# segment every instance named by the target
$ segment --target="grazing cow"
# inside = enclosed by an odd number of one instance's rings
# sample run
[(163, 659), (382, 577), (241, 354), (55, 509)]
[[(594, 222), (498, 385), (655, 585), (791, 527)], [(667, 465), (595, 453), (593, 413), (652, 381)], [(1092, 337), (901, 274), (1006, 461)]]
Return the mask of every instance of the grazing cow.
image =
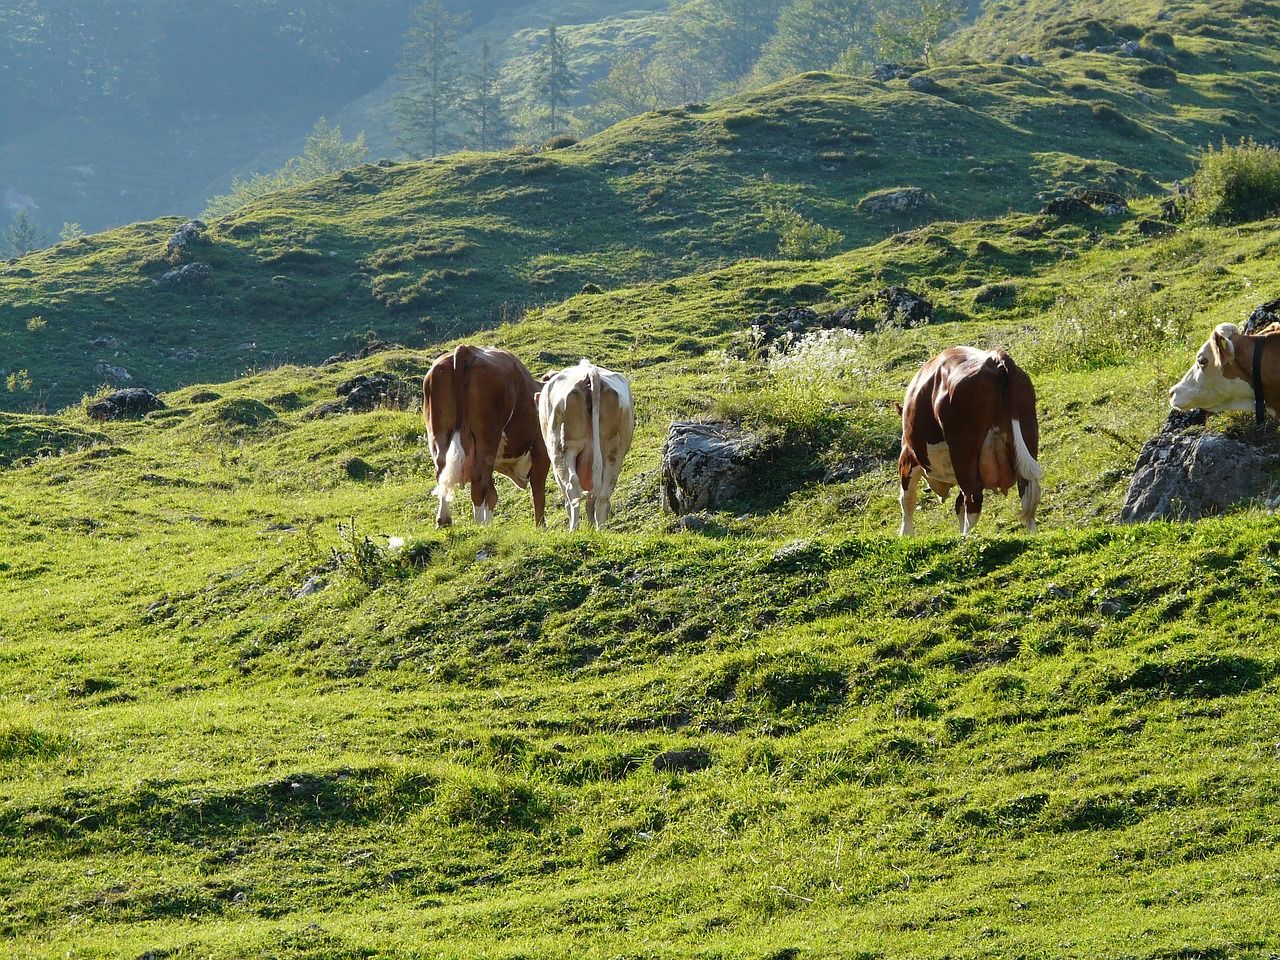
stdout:
[(556, 479), (564, 495), (569, 515), (569, 530), (577, 529), (584, 504), (586, 521), (600, 528), (605, 524), (623, 460), (630, 446), (634, 429), (634, 411), (629, 381), (624, 375), (594, 365), (584, 358), (577, 366), (547, 374), (538, 399), (538, 417)]
[(523, 489), (530, 488), (537, 525), (544, 525), (545, 485), (549, 461), (537, 420), (534, 398), (539, 385), (521, 361), (508, 351), (464, 345), (436, 359), (423, 381), (424, 415), (430, 448), (437, 469), (437, 484), (432, 493), (440, 499), (437, 527), (451, 525), (451, 503), (456, 490), (469, 481), (475, 522), (491, 522), (497, 501), (493, 472), (505, 475)]
[(1258, 424), (1264, 420), (1267, 408), (1275, 415), (1280, 403), (1280, 336), (1280, 326), (1273, 324), (1253, 335), (1244, 334), (1232, 323), (1223, 323), (1216, 328), (1200, 349), (1188, 373), (1169, 391), (1171, 407), (1181, 410), (1203, 409), (1212, 412), (1239, 410), (1254, 411)]
[(1002, 350), (987, 352), (968, 347), (953, 347), (928, 361), (910, 382), (901, 408), (903, 428), (899, 466), (902, 518), (900, 535), (912, 535), (919, 479), (922, 475), (932, 490), (944, 501), (953, 485), (961, 488), (955, 506), (963, 536), (973, 529), (980, 515), (984, 490), (1006, 491), (1016, 483), (1021, 497), (1022, 517), (1028, 531), (1035, 531), (1035, 513), (1040, 500), (1043, 471), (1037, 462), (1038, 430), (1034, 388), (1027, 374)]

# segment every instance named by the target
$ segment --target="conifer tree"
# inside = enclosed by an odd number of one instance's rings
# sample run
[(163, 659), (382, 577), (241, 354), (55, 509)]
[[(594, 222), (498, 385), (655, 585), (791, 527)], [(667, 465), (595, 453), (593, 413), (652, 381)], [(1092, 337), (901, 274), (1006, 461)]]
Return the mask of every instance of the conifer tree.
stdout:
[(458, 30), (465, 22), (465, 18), (449, 13), (441, 0), (426, 0), (414, 15), (415, 25), (409, 32), (400, 67), (404, 72), (400, 77), (406, 84), (406, 90), (395, 98), (394, 105), (401, 133), (397, 141), (408, 150), (426, 156), (437, 156), (450, 143), (446, 123), (457, 108), (461, 82), (457, 44)]
[(510, 127), (506, 114), (499, 84), (499, 67), (493, 56), (488, 35), (482, 37), (482, 43), (475, 69), (468, 74), (462, 109), (469, 122), (472, 139), (481, 151), (493, 149), (506, 141)]
[(549, 110), (549, 131), (552, 136), (559, 132), (564, 109), (576, 79), (567, 62), (567, 43), (560, 38), (555, 23), (548, 27), (546, 39), (538, 55), (534, 77), (535, 100)]
[(14, 214), (12, 226), (8, 229), (0, 232), (0, 252), (9, 257), (19, 257), (45, 246), (47, 241), (31, 221), (25, 208), (21, 208)]

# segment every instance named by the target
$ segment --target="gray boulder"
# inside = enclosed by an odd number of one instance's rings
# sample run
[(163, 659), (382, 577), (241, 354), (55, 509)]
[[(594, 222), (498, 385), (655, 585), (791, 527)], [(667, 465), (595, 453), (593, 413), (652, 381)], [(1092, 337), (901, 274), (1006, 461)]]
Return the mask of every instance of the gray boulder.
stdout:
[(672, 422), (663, 450), (661, 469), (661, 500), (663, 509), (678, 515), (698, 512), (735, 499), (746, 493), (754, 480), (756, 463), (765, 445), (755, 434), (743, 433), (726, 422)]
[(187, 249), (203, 240), (203, 232), (206, 227), (205, 222), (198, 220), (193, 220), (185, 223), (172, 235), (167, 244), (166, 251), (166, 258), (173, 262), (180, 258)]
[(904, 187), (878, 192), (863, 198), (856, 206), (859, 211), (874, 214), (897, 214), (910, 212), (922, 208), (926, 199), (925, 190), (917, 187)]
[(1260, 497), (1265, 493), (1267, 482), (1264, 458), (1248, 444), (1221, 434), (1187, 430), (1204, 422), (1204, 414), (1198, 411), (1188, 414), (1172, 412), (1160, 433), (1144, 445), (1137, 460), (1121, 515), (1123, 523), (1162, 519), (1191, 520), (1223, 513), (1235, 504)]
[(91, 418), (101, 421), (109, 421), (138, 419), (153, 411), (165, 408), (163, 401), (155, 394), (143, 388), (130, 388), (113, 392), (97, 399), (86, 407), (86, 412)]
[(171, 270), (162, 275), (157, 282), (163, 285), (181, 286), (194, 284), (202, 282), (210, 277), (212, 272), (211, 268), (207, 263), (195, 262)]

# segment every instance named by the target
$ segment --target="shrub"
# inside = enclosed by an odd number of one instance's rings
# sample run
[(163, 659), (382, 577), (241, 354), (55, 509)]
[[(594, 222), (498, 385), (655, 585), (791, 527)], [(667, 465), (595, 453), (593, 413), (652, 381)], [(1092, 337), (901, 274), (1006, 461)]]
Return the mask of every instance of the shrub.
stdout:
[(1280, 152), (1274, 146), (1259, 144), (1250, 138), (1230, 147), (1224, 140), (1220, 150), (1211, 148), (1200, 159), (1190, 185), (1190, 197), (1185, 211), (1189, 220), (1220, 224), (1247, 222), (1266, 218), (1280, 210)]
[(844, 241), (844, 236), (840, 232), (807, 219), (794, 210), (780, 205), (766, 208), (765, 229), (776, 229), (779, 235), (778, 255), (785, 259), (808, 260), (821, 258), (834, 246)]
[(1166, 66), (1156, 65), (1151, 65), (1141, 68), (1136, 75), (1137, 82), (1145, 86), (1159, 88), (1173, 86), (1177, 81), (1177, 76), (1174, 70)]
[(566, 148), (574, 145), (578, 143), (578, 138), (567, 134), (558, 134), (550, 138), (543, 143), (541, 149), (545, 151), (552, 151)]

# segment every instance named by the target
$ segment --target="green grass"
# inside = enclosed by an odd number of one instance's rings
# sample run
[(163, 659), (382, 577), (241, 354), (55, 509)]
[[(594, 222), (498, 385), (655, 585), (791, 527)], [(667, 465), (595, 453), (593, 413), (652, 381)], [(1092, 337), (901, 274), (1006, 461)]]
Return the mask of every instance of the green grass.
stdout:
[[(554, 495), (548, 533), (533, 530), (527, 499), (503, 484), (496, 527), (433, 531), (432, 468), (414, 411), (307, 418), (355, 373), (422, 374), (433, 352), (398, 350), (324, 368), (289, 366), (166, 394), (167, 408), (138, 423), (90, 424), (78, 409), (47, 417), (6, 415), (0, 622), (6, 685), (0, 704), (0, 937), (9, 956), (654, 956), (1266, 956), (1274, 939), (1275, 792), (1267, 761), (1280, 734), (1274, 637), (1280, 527), (1257, 509), (1194, 525), (1113, 526), (1137, 447), (1164, 417), (1164, 394), (1211, 323), (1235, 316), (1272, 283), (1274, 222), (1142, 239), (1132, 216), (1078, 227), (1030, 218), (933, 226), (825, 262), (747, 262), (696, 277), (574, 297), (489, 334), (540, 369), (589, 355), (632, 374), (640, 418), (611, 533), (568, 535)], [(924, 504), (919, 540), (897, 540), (894, 401), (921, 357), (951, 342), (1004, 343), (1031, 370), (1040, 395), (1046, 492), (1041, 535), (1020, 536), (1013, 499), (990, 498), (976, 537), (957, 541), (950, 508)], [(753, 495), (710, 518), (703, 534), (675, 533), (656, 507), (658, 453), (669, 419), (718, 410), (772, 431), (783, 454)], [(799, 301), (834, 307), (872, 286), (909, 281), (940, 305), (937, 324), (869, 333), (845, 350), (814, 348), (822, 379), (728, 354), (756, 313)], [(654, 772), (659, 753), (698, 747), (710, 762), (698, 772)], [(863, 460), (866, 472), (837, 484), (817, 482), (830, 466)], [(980, 280), (1014, 287), (1000, 305), (979, 301)]]
[[(0, 949), (12, 957), (578, 957), (1269, 958), (1280, 935), (1275, 913), (1280, 596), (1280, 523), (1257, 505), (1194, 524), (1117, 524), (1136, 452), (1166, 416), (1167, 394), (1214, 323), (1244, 317), (1280, 285), (1275, 219), (1228, 227), (1189, 223), (1158, 239), (1139, 231), (1161, 199), (1134, 195), (1124, 216), (983, 215), (983, 177), (1129, 177), (1129, 151), (1180, 150), (1136, 97), (1108, 155), (1039, 143), (1007, 170), (985, 153), (950, 197), (926, 165), (886, 164), (881, 178), (848, 175), (838, 193), (808, 189), (771, 150), (798, 123), (841, 125), (846, 165), (891, 119), (994, 124), (1002, 85), (1029, 97), (1035, 72), (974, 65), (933, 71), (955, 102), (817, 75), (681, 116), (649, 117), (553, 154), (474, 157), (361, 171), (220, 220), (199, 256), (215, 269), (209, 287), (184, 293), (153, 288), (173, 221), (88, 238), (7, 267), (3, 331), (35, 385), (0, 416)], [(382, 372), (411, 383), (479, 315), (489, 327), (468, 337), (513, 349), (538, 373), (587, 357), (631, 376), (639, 418), (608, 531), (571, 533), (554, 492), (546, 532), (534, 529), (527, 496), (502, 483), (495, 526), (434, 530), (433, 468), (415, 409), (321, 416), (343, 381)], [(1037, 384), (1045, 478), (1040, 534), (1023, 536), (1014, 498), (989, 497), (975, 536), (959, 540), (951, 507), (922, 497), (917, 539), (897, 539), (897, 399), (922, 360), (955, 342), (1007, 347)], [(770, 439), (769, 459), (750, 494), (707, 515), (701, 532), (682, 531), (657, 509), (661, 447), (672, 419), (728, 415)], [(831, 312), (896, 283), (934, 302), (933, 323), (903, 327), (865, 307), (866, 331), (803, 341), (804, 365), (751, 346), (751, 320), (793, 306)], [(60, 397), (78, 398), (77, 363), (183, 364), (160, 410), (137, 422), (94, 423)], [(844, 232), (850, 249), (824, 260), (767, 260), (779, 241), (741, 216), (767, 202)], [(921, 221), (859, 227), (854, 202), (872, 190), (909, 182), (933, 197)], [(719, 145), (720, 153), (663, 154), (643, 166), (637, 134), (669, 124)], [(403, 331), (407, 317), (430, 344), (322, 366), (294, 363)], [(370, 300), (425, 297), (443, 282), (470, 306), (420, 321)], [(1179, 7), (1170, 30), (1180, 56), (1212, 56), (1218, 42)], [(599, 244), (570, 246), (563, 209), (600, 218)], [(1070, 115), (1092, 137), (1100, 94), (1091, 88)], [(697, 749), (697, 770), (655, 769), (657, 757)], [(1010, 113), (993, 130), (1034, 129), (1035, 116)], [(1213, 425), (1253, 437), (1247, 417), (1231, 414)], [(1079, 54), (1060, 63), (1100, 72), (1101, 58)]]

